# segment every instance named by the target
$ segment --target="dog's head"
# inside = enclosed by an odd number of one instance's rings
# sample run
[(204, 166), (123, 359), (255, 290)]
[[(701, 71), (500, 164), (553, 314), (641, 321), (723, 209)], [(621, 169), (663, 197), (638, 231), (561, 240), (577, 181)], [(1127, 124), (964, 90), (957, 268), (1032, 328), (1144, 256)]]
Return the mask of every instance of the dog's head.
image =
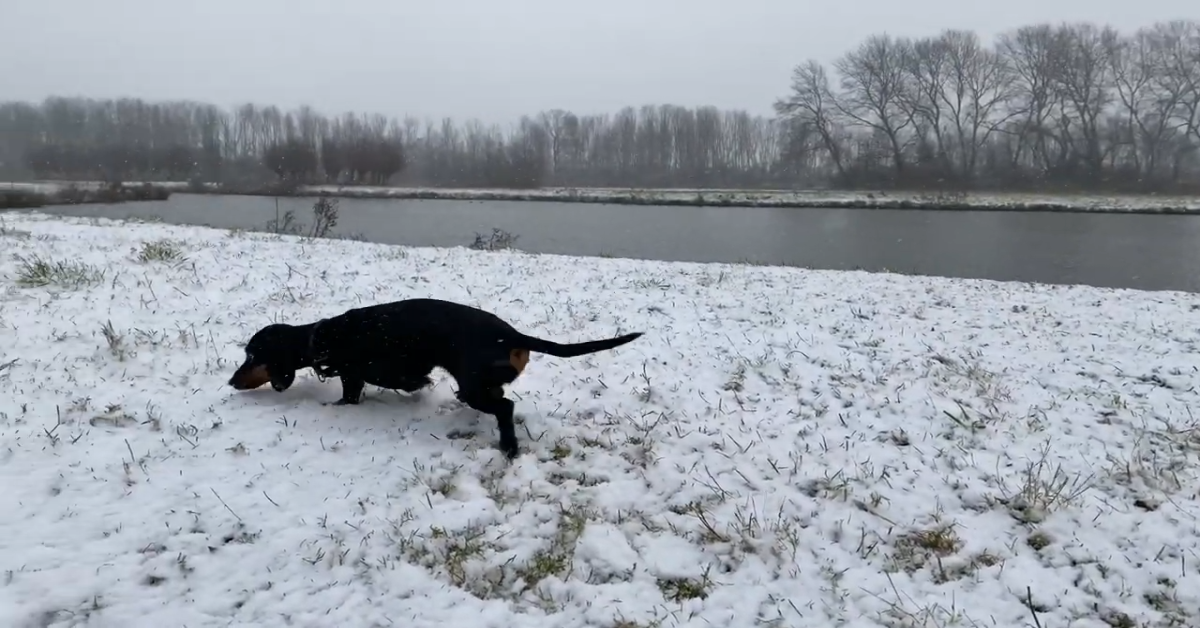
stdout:
[(300, 368), (304, 353), (303, 339), (294, 326), (283, 324), (273, 324), (265, 327), (254, 334), (245, 347), (245, 359), (232, 376), (228, 384), (237, 390), (249, 390), (258, 388), (269, 382), (274, 390), (282, 392), (288, 389), (294, 381), (296, 369)]

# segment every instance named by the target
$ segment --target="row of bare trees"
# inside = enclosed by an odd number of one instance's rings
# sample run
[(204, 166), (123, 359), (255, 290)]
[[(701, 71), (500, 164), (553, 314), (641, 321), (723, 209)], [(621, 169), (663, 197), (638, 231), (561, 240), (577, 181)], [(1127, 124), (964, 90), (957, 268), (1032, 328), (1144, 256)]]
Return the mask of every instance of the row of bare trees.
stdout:
[(800, 153), (819, 155), (815, 166), (843, 185), (956, 186), (968, 187), (1157, 190), (1200, 185), (1200, 23), (1181, 20), (1155, 24), (1128, 34), (1090, 24), (1031, 25), (1003, 35), (990, 48), (971, 32), (951, 30), (921, 40), (875, 35), (832, 63), (832, 69), (810, 60), (794, 69), (790, 94), (776, 103), (776, 111), (793, 124)]
[(0, 175), (73, 179), (142, 180), (193, 179), (255, 185), (273, 180), (470, 187), (603, 186), (626, 187), (860, 187), (1167, 191), (1200, 186), (1200, 24), (1191, 20), (1153, 24), (1130, 34), (1088, 24), (1032, 25), (1003, 35), (990, 47), (972, 33), (952, 30), (918, 40), (874, 35), (827, 67), (812, 60), (794, 69), (790, 94), (775, 103), (777, 116), (666, 105), (624, 109), (612, 115), (578, 115), (558, 109), (523, 118), (511, 127), (354, 114), (327, 117), (305, 107), (292, 112), (249, 104), (228, 110), (201, 103), (50, 98), (41, 103), (0, 103)]
[(286, 112), (274, 107), (242, 106), (228, 112), (211, 105), (187, 102), (149, 103), (134, 99), (104, 100), (50, 98), (39, 105), (18, 102), (0, 104), (0, 169), (24, 169), (37, 178), (128, 180), (198, 179), (236, 183), (262, 183), (273, 178), (302, 182), (389, 183), (442, 186), (535, 187), (541, 185), (592, 186), (739, 186), (790, 185), (800, 173), (783, 157), (779, 122), (740, 111), (726, 112), (710, 107), (645, 106), (640, 109), (626, 108), (613, 115), (579, 116), (559, 109), (524, 118), (510, 130), (473, 121), (460, 125), (449, 119), (436, 123), (407, 118), (399, 120), (377, 115), (355, 115), (327, 118), (307, 108)]

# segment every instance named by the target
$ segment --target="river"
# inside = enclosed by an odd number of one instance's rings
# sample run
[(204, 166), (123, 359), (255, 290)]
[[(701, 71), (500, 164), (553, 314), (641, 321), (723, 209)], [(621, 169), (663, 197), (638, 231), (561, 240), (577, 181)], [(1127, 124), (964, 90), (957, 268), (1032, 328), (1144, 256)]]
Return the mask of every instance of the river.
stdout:
[[(519, 236), (516, 247), (533, 252), (701, 262), (747, 262), (842, 270), (856, 269), (939, 276), (1158, 290), (1200, 291), (1200, 216), (1029, 212), (755, 208), (607, 205), (539, 202), (357, 199), (339, 199), (340, 217), (336, 232), (382, 243), (427, 246), (467, 245), (477, 232), (489, 234), (494, 226)], [(223, 228), (261, 229), (276, 216), (276, 199), (265, 197), (176, 194), (167, 201), (50, 207), (41, 211), (78, 216), (157, 218), (167, 223), (205, 225)], [(312, 199), (280, 198), (279, 211), (294, 210), (300, 221), (310, 221)]]

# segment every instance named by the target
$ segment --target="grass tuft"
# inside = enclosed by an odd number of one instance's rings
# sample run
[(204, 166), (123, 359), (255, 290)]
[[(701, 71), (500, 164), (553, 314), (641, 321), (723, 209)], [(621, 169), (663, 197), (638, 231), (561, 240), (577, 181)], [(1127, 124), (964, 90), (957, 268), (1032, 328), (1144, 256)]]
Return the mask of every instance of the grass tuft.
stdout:
[(1038, 459), (1029, 463), (1021, 474), (1022, 484), (1016, 492), (1004, 496), (1004, 501), (1013, 517), (1025, 523), (1040, 523), (1054, 509), (1071, 505), (1094, 486), (1094, 475), (1084, 477), (1080, 474), (1070, 474), (1064, 471), (1061, 465), (1051, 466), (1048, 461), (1050, 444), (1046, 442)]
[(323, 194), (312, 206), (313, 220), (308, 234), (309, 238), (327, 238), (332, 232), (333, 228), (337, 225), (340, 213), (338, 200)]
[(32, 236), (31, 232), (12, 228), (7, 225), (3, 220), (0, 220), (0, 237), (23, 238), (28, 238)]
[(178, 244), (166, 239), (157, 240), (144, 242), (138, 251), (137, 256), (138, 261), (145, 263), (152, 262), (166, 262), (171, 263), (182, 261), (184, 257), (182, 250)]
[(55, 285), (67, 288), (77, 288), (97, 283), (103, 280), (104, 274), (102, 270), (95, 266), (83, 262), (62, 260), (46, 260), (35, 254), (29, 257), (17, 257), (18, 265), (16, 283), (23, 287), (42, 287)]
[(128, 348), (126, 344), (124, 335), (117, 331), (110, 320), (101, 326), (101, 333), (105, 340), (111, 354), (119, 361), (124, 361), (128, 356)]
[(493, 228), (491, 234), (486, 236), (476, 232), (474, 241), (468, 247), (474, 250), (489, 251), (497, 251), (514, 249), (518, 236), (500, 228)]
[(1026, 539), (1028, 545), (1035, 550), (1039, 551), (1053, 544), (1053, 539), (1044, 531), (1040, 530), (1036, 530), (1029, 535)]
[(962, 549), (964, 541), (958, 536), (954, 522), (938, 522), (933, 527), (905, 532), (893, 540), (889, 571), (901, 571), (912, 573), (931, 565), (935, 582), (945, 582), (958, 578), (960, 569), (949, 567), (942, 560), (952, 556)]
[(296, 218), (295, 210), (289, 209), (280, 214), (277, 200), (276, 205), (276, 217), (268, 221), (265, 226), (266, 231), (281, 235), (296, 235), (312, 239), (333, 237), (333, 229), (337, 226), (340, 215), (339, 201), (323, 193), (312, 205), (312, 212), (313, 218), (306, 232), (303, 225)]
[(706, 599), (713, 585), (706, 570), (700, 579), (672, 578), (658, 578), (657, 586), (667, 600), (678, 602), (693, 599)]

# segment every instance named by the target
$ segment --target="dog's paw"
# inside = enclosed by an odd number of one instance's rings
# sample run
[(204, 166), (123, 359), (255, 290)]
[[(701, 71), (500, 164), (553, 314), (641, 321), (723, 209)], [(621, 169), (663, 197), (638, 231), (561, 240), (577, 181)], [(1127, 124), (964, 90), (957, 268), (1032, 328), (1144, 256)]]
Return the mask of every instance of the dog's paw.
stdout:
[(361, 402), (357, 401), (353, 401), (342, 398), (334, 402), (324, 402), (323, 405), (330, 406), (336, 406), (357, 405)]
[(498, 448), (505, 456), (507, 460), (511, 461), (517, 458), (521, 454), (519, 446), (515, 444), (507, 445), (503, 443), (498, 443)]

